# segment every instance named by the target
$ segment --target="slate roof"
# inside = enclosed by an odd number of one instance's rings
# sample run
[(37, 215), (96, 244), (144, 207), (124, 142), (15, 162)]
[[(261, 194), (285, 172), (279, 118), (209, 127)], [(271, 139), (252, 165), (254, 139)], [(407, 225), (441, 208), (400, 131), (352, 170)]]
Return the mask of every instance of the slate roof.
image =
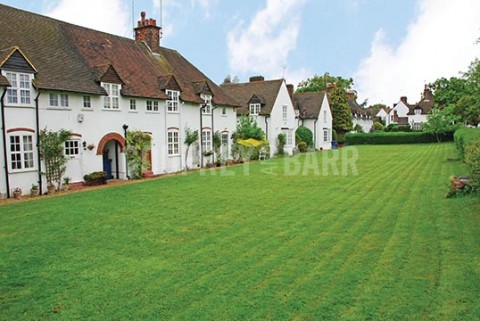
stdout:
[(415, 113), (415, 109), (420, 109), (422, 110), (421, 114), (424, 115), (428, 114), (430, 112), (434, 105), (434, 100), (432, 99), (423, 99), (415, 105), (410, 107), (410, 111), (409, 111), (408, 115), (414, 115)]
[(270, 115), (276, 100), (282, 84), (285, 82), (282, 78), (278, 80), (256, 81), (245, 83), (234, 83), (222, 84), (221, 87), (231, 97), (237, 101), (240, 107), (236, 110), (238, 115), (249, 114), (249, 104), (252, 98), (256, 98), (261, 104), (260, 115)]
[(319, 115), (323, 101), (327, 96), (325, 90), (320, 92), (314, 92), (298, 93), (294, 94), (293, 98), (294, 102), (294, 106), (299, 112), (299, 117), (302, 119), (318, 119)]
[(181, 100), (202, 104), (202, 100), (196, 93), (192, 82), (207, 81), (214, 95), (213, 100), (217, 105), (236, 106), (236, 102), (225, 94), (222, 90), (176, 51), (160, 47), (160, 54), (155, 54), (142, 42), (78, 26), (36, 14), (20, 10), (0, 4), (0, 59), (2, 50), (15, 46), (19, 48), (38, 70), (34, 84), (39, 89), (75, 92), (97, 95), (106, 95), (105, 91), (100, 85), (99, 79), (111, 66), (123, 83), (122, 94), (126, 96), (163, 99), (168, 98), (161, 84), (166, 76), (173, 76), (181, 90)]

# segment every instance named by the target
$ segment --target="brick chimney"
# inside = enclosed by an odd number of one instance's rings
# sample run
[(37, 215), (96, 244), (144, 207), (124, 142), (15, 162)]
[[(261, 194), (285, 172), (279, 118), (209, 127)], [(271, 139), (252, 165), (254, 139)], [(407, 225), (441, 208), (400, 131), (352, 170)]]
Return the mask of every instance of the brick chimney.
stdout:
[(347, 91), (347, 96), (348, 100), (353, 101), (355, 101), (355, 92), (351, 90), (349, 91)]
[(431, 89), (427, 86), (429, 85), (425, 85), (424, 90), (423, 99), (426, 100), (431, 100), (433, 99), (433, 95)]
[(135, 40), (141, 42), (145, 42), (150, 48), (154, 53), (159, 53), (160, 49), (160, 44), (161, 28), (157, 26), (155, 19), (149, 18), (151, 19), (146, 19), (146, 14), (143, 10), (141, 13), (141, 20), (139, 20), (136, 28), (134, 29), (135, 33)]
[(407, 97), (406, 96), (402, 96), (401, 98), (400, 96), (400, 101), (404, 103), (406, 105), (408, 105), (407, 101)]
[(256, 82), (263, 81), (265, 80), (263, 76), (252, 76), (251, 78), (250, 76), (249, 82)]

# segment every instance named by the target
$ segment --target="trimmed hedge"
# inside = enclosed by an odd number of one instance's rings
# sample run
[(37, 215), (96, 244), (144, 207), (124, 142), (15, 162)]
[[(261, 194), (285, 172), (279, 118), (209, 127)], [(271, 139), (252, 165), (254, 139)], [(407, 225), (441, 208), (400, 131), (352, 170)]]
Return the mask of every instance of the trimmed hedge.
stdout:
[(480, 137), (480, 128), (461, 128), (463, 129), (458, 129), (454, 134), (454, 138), (456, 145), (458, 151), (462, 160), (464, 159), (465, 146), (469, 144), (475, 137)]
[[(347, 133), (345, 136), (345, 141), (347, 145), (358, 145), (403, 144), (430, 143), (436, 143), (437, 141), (436, 136), (430, 133), (420, 132), (384, 132), (379, 131), (371, 133)], [(453, 140), (453, 133), (442, 134), (441, 137), (442, 141), (446, 141)]]

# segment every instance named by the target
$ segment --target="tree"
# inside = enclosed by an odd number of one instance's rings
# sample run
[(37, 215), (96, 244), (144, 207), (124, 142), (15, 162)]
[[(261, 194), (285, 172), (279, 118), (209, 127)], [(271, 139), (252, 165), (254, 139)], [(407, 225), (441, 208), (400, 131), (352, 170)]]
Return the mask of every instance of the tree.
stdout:
[(333, 128), (338, 132), (336, 133), (340, 135), (351, 130), (353, 125), (352, 120), (352, 115), (348, 104), (348, 100), (347, 96), (346, 91), (343, 87), (339, 85), (335, 85), (331, 92), (330, 97), (330, 103), (332, 111), (333, 121)]
[(64, 152), (65, 147), (65, 142), (70, 139), (72, 132), (67, 130), (61, 129), (58, 131), (52, 131), (45, 128), (40, 133), (39, 149), (41, 158), (44, 162), (45, 166), (45, 173), (48, 184), (52, 184), (56, 183), (58, 189), (60, 190), (62, 178), (66, 170), (66, 165), (68, 160)]
[(434, 107), (432, 109), (427, 117), (427, 122), (423, 124), (423, 131), (431, 133), (435, 135), (438, 142), (442, 141), (439, 135), (455, 131), (456, 127), (455, 122), (458, 121), (459, 117), (453, 113), (453, 109), (451, 106), (444, 108)]
[(248, 116), (241, 116), (238, 122), (234, 136), (235, 139), (241, 139), (245, 140), (251, 138), (258, 140), (264, 140), (265, 135), (261, 128), (258, 127), (254, 119)]
[(334, 84), (342, 86), (346, 90), (352, 90), (354, 82), (352, 78), (346, 79), (339, 76), (335, 77), (336, 76), (330, 76), (329, 72), (321, 76), (315, 75), (313, 77), (299, 83), (296, 92), (298, 93), (323, 91), (327, 89), (327, 84)]
[(151, 147), (151, 137), (149, 134), (139, 130), (134, 131), (127, 131), (126, 140), (127, 144), (126, 153), (128, 164), (132, 169), (132, 177), (136, 179), (141, 178), (142, 172), (149, 167), (148, 161), (146, 161), (146, 156), (147, 152)]
[(478, 58), (471, 63), (468, 71), (461, 74), (463, 78), (451, 77), (450, 79), (442, 78), (438, 79), (429, 85), (433, 92), (433, 97), (437, 107), (451, 106), (453, 114), (459, 116), (459, 121), (463, 122), (463, 123), (476, 126), (480, 121), (480, 63)]
[(198, 130), (192, 131), (188, 128), (186, 128), (185, 131), (185, 139), (184, 144), (188, 145), (187, 146), (186, 152), (185, 155), (185, 167), (187, 171), (188, 169), (188, 164), (187, 159), (188, 161), (188, 156), (189, 150), (191, 145), (198, 141), (199, 135), (199, 134)]

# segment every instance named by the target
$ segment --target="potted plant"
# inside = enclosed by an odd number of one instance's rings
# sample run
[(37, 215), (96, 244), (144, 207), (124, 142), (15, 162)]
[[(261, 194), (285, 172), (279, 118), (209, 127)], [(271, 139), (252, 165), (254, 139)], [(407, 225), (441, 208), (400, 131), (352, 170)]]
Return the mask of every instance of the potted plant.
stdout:
[(21, 199), (22, 195), (22, 189), (18, 187), (17, 187), (13, 189), (13, 195), (15, 199)]
[(31, 189), (31, 196), (34, 197), (38, 196), (39, 194), (39, 186), (36, 184), (32, 184)]
[(70, 189), (71, 179), (70, 177), (64, 177), (63, 180), (63, 189), (64, 191), (68, 191)]
[(56, 192), (56, 188), (53, 182), (49, 182), (47, 185), (48, 194), (54, 194)]

